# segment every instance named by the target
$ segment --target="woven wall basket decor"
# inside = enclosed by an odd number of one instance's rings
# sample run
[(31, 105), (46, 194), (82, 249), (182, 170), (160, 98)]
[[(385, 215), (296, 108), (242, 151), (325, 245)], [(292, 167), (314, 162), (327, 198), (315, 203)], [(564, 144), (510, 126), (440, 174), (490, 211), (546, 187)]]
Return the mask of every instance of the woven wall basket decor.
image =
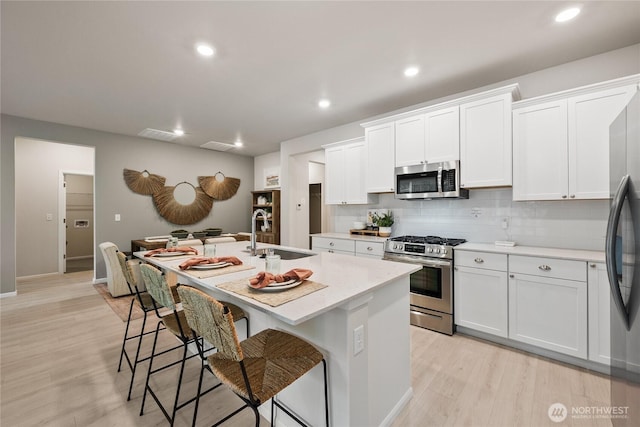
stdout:
[[(161, 216), (168, 221), (174, 224), (183, 225), (193, 224), (200, 221), (206, 217), (212, 209), (213, 203), (213, 198), (208, 195), (199, 187), (195, 187), (191, 184), (187, 182), (183, 182), (175, 186), (165, 186), (160, 190), (152, 195), (155, 206)], [(187, 205), (182, 204), (175, 199), (174, 193), (176, 188), (184, 183), (194, 188), (195, 192), (195, 198), (193, 202)]]
[(230, 198), (235, 195), (240, 185), (241, 180), (237, 178), (227, 177), (221, 172), (217, 172), (214, 176), (202, 176), (198, 177), (199, 184), (206, 194), (217, 200), (225, 200)]
[(154, 174), (149, 173), (147, 170), (140, 172), (124, 168), (123, 173), (124, 179), (127, 185), (133, 192), (144, 195), (151, 195), (163, 188), (166, 180), (164, 177)]

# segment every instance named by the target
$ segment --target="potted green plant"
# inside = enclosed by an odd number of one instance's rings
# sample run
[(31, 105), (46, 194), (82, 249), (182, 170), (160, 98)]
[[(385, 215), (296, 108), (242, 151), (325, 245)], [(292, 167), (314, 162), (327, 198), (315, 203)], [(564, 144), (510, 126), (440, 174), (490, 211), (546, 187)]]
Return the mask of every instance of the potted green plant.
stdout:
[(373, 223), (378, 226), (378, 232), (379, 236), (384, 237), (390, 236), (391, 232), (391, 227), (394, 223), (393, 213), (389, 211), (381, 214), (375, 213), (373, 215)]

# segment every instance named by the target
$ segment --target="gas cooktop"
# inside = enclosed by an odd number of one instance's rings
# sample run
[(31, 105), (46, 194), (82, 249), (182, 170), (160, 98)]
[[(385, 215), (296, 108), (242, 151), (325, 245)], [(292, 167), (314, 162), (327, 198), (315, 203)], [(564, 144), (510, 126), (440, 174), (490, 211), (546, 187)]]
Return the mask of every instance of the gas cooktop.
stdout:
[(444, 238), (436, 236), (401, 236), (389, 239), (386, 243), (385, 248), (386, 258), (391, 259), (387, 255), (395, 254), (402, 255), (408, 255), (437, 258), (453, 259), (451, 248), (465, 242), (465, 239)]
[(439, 245), (456, 246), (465, 242), (465, 239), (456, 239), (444, 238), (437, 236), (400, 236), (389, 239), (391, 241), (401, 242), (408, 243), (415, 243), (435, 245)]

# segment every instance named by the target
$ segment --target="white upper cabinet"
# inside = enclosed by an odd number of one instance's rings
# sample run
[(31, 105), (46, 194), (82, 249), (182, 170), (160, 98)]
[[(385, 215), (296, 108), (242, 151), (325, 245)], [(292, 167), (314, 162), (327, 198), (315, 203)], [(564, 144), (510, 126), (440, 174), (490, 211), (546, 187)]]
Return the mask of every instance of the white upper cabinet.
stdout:
[(558, 100), (542, 104), (513, 110), (513, 136), (514, 140), (513, 153), (514, 162), (513, 195), (513, 200), (549, 200), (566, 198), (567, 194), (568, 173), (567, 168), (567, 123), (566, 100)]
[(325, 146), (325, 181), (326, 185), (325, 204), (366, 204), (371, 202), (365, 187), (365, 168), (367, 151), (365, 142), (363, 138), (356, 138), (356, 139)]
[(415, 116), (402, 119), (395, 122), (395, 166), (409, 166), (424, 163), (426, 158), (425, 151), (425, 114), (420, 114)]
[(365, 128), (365, 137), (367, 146), (366, 183), (366, 191), (370, 193), (377, 193), (394, 192), (395, 186), (395, 126), (394, 122), (390, 122)]
[(429, 112), (401, 119), (395, 122), (395, 143), (396, 167), (455, 160), (459, 160), (459, 106), (452, 107)]
[(627, 86), (569, 98), (568, 103), (568, 127), (569, 177), (569, 197), (584, 199), (604, 199), (609, 198), (609, 126), (627, 104), (637, 89), (633, 86)]
[(607, 199), (609, 194), (609, 126), (637, 90), (638, 75), (632, 77), (520, 102), (513, 106), (513, 146), (514, 171), (513, 194), (515, 200)]
[(511, 89), (509, 92), (461, 104), (460, 109), (460, 157), (461, 187), (472, 188), (512, 186), (512, 129), (511, 108), (513, 96)]
[(458, 160), (460, 159), (460, 121), (459, 108), (457, 105), (452, 107), (425, 113), (425, 130), (426, 134), (425, 143), (426, 161), (430, 163)]

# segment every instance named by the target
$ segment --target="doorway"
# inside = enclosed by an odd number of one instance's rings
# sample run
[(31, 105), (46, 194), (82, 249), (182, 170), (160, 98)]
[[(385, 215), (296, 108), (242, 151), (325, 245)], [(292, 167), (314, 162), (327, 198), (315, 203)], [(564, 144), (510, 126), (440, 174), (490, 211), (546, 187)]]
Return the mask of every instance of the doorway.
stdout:
[(62, 272), (67, 273), (82, 271), (93, 270), (94, 262), (93, 250), (94, 246), (93, 203), (93, 175), (70, 173), (63, 173), (62, 194), (61, 202), (64, 206), (64, 213), (61, 231), (61, 240), (64, 240), (64, 247), (61, 255), (62, 259)]
[[(322, 232), (322, 215), (323, 211), (322, 194), (322, 183), (315, 183), (313, 184), (309, 184), (309, 234), (316, 234)], [(312, 248), (312, 239), (310, 235), (309, 240), (309, 248)]]

